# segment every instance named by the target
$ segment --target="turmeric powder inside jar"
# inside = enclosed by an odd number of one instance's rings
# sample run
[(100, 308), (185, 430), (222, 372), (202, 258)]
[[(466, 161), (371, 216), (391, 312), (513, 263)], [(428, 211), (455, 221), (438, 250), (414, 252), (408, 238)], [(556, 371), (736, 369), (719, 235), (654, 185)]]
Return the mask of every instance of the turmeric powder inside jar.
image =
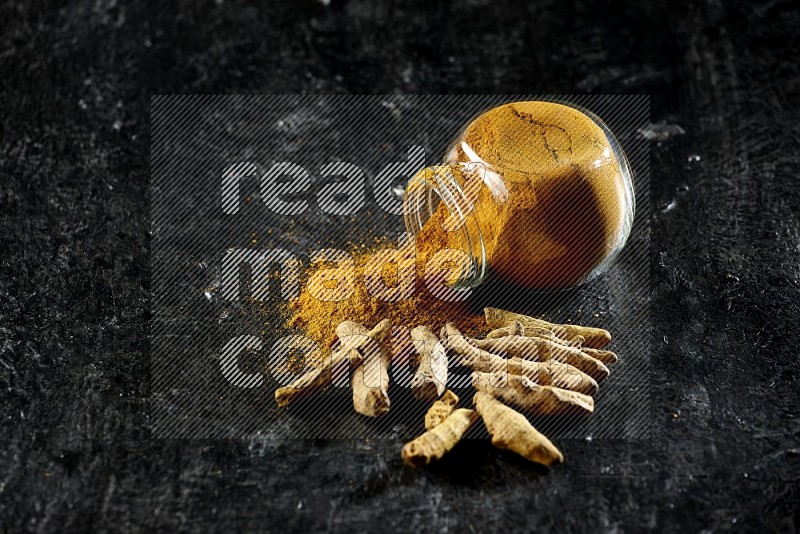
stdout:
[(404, 203), (407, 229), (416, 236), (418, 249), (429, 249), (432, 243), (463, 251), (472, 258), (476, 273), (461, 281), (466, 285), (479, 284), (488, 268), (514, 284), (529, 288), (552, 289), (574, 286), (603, 271), (623, 246), (630, 231), (634, 209), (633, 190), (629, 166), (621, 149), (609, 130), (599, 119), (570, 106), (549, 102), (530, 101), (507, 104), (486, 111), (471, 122), (448, 151), (445, 165), (424, 169), (409, 182)]

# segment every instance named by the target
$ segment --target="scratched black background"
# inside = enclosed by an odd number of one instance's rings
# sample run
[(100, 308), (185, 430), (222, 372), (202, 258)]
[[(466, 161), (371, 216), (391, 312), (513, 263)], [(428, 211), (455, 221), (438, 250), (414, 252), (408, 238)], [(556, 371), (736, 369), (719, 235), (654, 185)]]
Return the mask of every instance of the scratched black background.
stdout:
[[(274, 7), (219, 0), (215, 2), (183, 2), (176, 7), (107, 1), (4, 3), (0, 7), (0, 390), (0, 527), (3, 531), (186, 530), (504, 530), (526, 526), (546, 530), (702, 530), (749, 529), (796, 530), (800, 524), (799, 370), (796, 349), (800, 311), (800, 188), (798, 168), (800, 73), (800, 12), (793, 2), (690, 2), (685, 5), (608, 2), (413, 2), (403, 6), (362, 1), (277, 3)], [(651, 121), (680, 125), (684, 133), (652, 143), (652, 437), (650, 441), (567, 441), (561, 446), (568, 463), (547, 474), (479, 444), (470, 444), (431, 472), (403, 468), (394, 442), (273, 440), (187, 442), (150, 440), (149, 279), (148, 256), (149, 102), (154, 93), (651, 93)]]

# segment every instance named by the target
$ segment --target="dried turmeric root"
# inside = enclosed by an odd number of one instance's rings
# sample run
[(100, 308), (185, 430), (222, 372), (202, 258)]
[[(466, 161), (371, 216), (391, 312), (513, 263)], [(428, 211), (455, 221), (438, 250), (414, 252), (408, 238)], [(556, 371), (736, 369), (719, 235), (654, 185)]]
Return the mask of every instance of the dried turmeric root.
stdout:
[(608, 364), (612, 364), (617, 362), (619, 358), (614, 352), (608, 350), (596, 349), (587, 347), (583, 347), (581, 350), (586, 354), (604, 363)]
[(437, 336), (426, 326), (418, 326), (411, 330), (410, 335), (415, 348), (420, 357), (418, 369), (412, 379), (411, 383), (412, 393), (416, 399), (426, 401), (434, 401), (440, 397), (445, 390), (448, 372), (448, 363), (445, 351)]
[(332, 354), (330, 358), (317, 367), (303, 375), (288, 386), (278, 388), (275, 392), (275, 399), (279, 407), (284, 407), (325, 388), (333, 383), (334, 377), (346, 375), (350, 366), (360, 364), (363, 358), (362, 354), (355, 348), (347, 347)]
[(584, 353), (581, 349), (538, 337), (530, 337), (514, 335), (490, 339), (476, 339), (472, 340), (477, 347), (483, 350), (506, 357), (518, 357), (522, 359), (536, 361), (548, 361), (553, 360), (568, 364), (587, 374), (597, 381), (603, 380), (609, 376), (609, 369), (600, 361)]
[(530, 327), (526, 330), (524, 326), (519, 321), (515, 320), (509, 325), (504, 327), (496, 328), (488, 332), (485, 337), (487, 339), (494, 339), (509, 336), (520, 336), (537, 337), (545, 339), (565, 345), (581, 348), (585, 340), (582, 336), (575, 336), (569, 340), (559, 336), (566, 336), (566, 332), (559, 326), (555, 328), (548, 328)]
[(487, 333), (485, 337), (487, 339), (494, 339), (503, 337), (507, 336), (511, 336), (524, 335), (524, 328), (519, 321), (514, 321), (507, 326), (502, 327), (494, 329)]
[(288, 386), (278, 388), (275, 392), (275, 398), (279, 407), (284, 407), (330, 386), (336, 377), (345, 376), (351, 367), (357, 368), (363, 363), (366, 353), (370, 352), (370, 345), (374, 350), (374, 344), (382, 342), (389, 336), (389, 325), (382, 321), (372, 331), (360, 336), (355, 336), (343, 342), (338, 350), (334, 351), (330, 358), (317, 367), (307, 372)]
[(445, 328), (446, 337), (443, 341), (456, 354), (456, 362), (475, 371), (484, 372), (493, 372), (498, 371), (518, 375), (524, 375), (536, 384), (545, 385), (553, 385), (557, 387), (592, 395), (598, 390), (597, 382), (587, 374), (567, 364), (555, 361), (537, 362), (526, 360), (516, 357), (507, 359), (480, 349), (465, 338), (452, 323), (446, 323)]
[(550, 329), (534, 327), (530, 327), (526, 329), (523, 326), (521, 335), (529, 337), (539, 338), (563, 345), (581, 349), (585, 343), (585, 338), (580, 335), (572, 336), (570, 339), (560, 325), (556, 325), (555, 329)]
[[(547, 340), (555, 344), (559, 345), (572, 347), (579, 350), (585, 355), (595, 359), (605, 364), (612, 364), (618, 361), (617, 355), (612, 351), (587, 347), (583, 346), (585, 339), (581, 336), (575, 336), (570, 341), (557, 336), (553, 331), (548, 329), (531, 327), (526, 330), (519, 321), (514, 320), (511, 325), (492, 330), (485, 336), (485, 340), (490, 340), (502, 338), (509, 336), (523, 336)], [(485, 350), (490, 350), (482, 346)]]
[(477, 413), (471, 409), (457, 409), (440, 424), (405, 445), (402, 450), (402, 458), (409, 465), (416, 468), (424, 467), (433, 461), (438, 460), (453, 448), (477, 419)]
[(474, 403), (478, 412), (483, 420), (490, 435), (494, 446), (514, 452), (531, 461), (550, 466), (563, 463), (563, 455), (547, 438), (536, 430), (529, 422), (525, 416), (506, 406), (486, 392), (478, 392), (474, 398)]
[(389, 319), (384, 319), (370, 331), (358, 323), (347, 321), (340, 323), (336, 328), (336, 333), (344, 345), (361, 342), (360, 346), (363, 356), (362, 361), (355, 365), (350, 382), (352, 387), (354, 408), (358, 413), (371, 417), (376, 417), (387, 413), (390, 408), (390, 402), (388, 394), (389, 382), (388, 370), (391, 363), (391, 350), (387, 342), (391, 335), (391, 323)]
[(458, 396), (450, 390), (446, 390), (440, 399), (434, 402), (425, 415), (425, 429), (431, 430), (443, 422), (454, 410), (459, 400)]
[(550, 386), (539, 386), (526, 377), (501, 372), (489, 373), (474, 372), (472, 376), (472, 383), (476, 390), (486, 392), (507, 405), (512, 405), (532, 414), (537, 415), (587, 415), (592, 413), (594, 409), (594, 401), (592, 397), (576, 392)]
[(533, 334), (536, 329), (544, 329), (554, 333), (558, 337), (571, 341), (579, 336), (583, 338), (583, 345), (592, 348), (603, 348), (611, 342), (611, 334), (606, 330), (598, 328), (567, 324), (555, 324), (520, 314), (494, 308), (485, 308), (484, 311), (488, 327), (495, 329), (510, 326), (516, 321), (520, 322), (525, 330), (525, 336), (529, 335), (529, 328)]

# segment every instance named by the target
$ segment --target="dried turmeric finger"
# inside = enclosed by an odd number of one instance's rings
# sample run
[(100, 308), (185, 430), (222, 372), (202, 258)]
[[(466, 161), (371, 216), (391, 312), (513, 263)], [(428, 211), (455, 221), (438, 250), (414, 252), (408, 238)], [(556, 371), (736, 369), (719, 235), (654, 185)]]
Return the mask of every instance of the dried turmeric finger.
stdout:
[(472, 383), (476, 390), (487, 392), (505, 404), (515, 406), (534, 415), (580, 415), (591, 414), (594, 409), (594, 400), (590, 396), (567, 390), (550, 386), (540, 386), (524, 376), (510, 374), (501, 372), (489, 373), (474, 372), (472, 376)]
[(446, 390), (440, 399), (434, 402), (425, 415), (425, 427), (427, 430), (431, 430), (445, 420), (454, 410), (459, 400), (458, 396), (450, 390)]
[(569, 365), (554, 360), (542, 362), (536, 362), (514, 357), (507, 359), (480, 349), (470, 340), (464, 337), (452, 323), (446, 323), (445, 328), (447, 336), (442, 340), (454, 353), (456, 362), (474, 371), (487, 372), (501, 371), (513, 374), (526, 376), (535, 383), (542, 385), (552, 385), (590, 395), (596, 393), (598, 386), (596, 381), (587, 374)]
[[(570, 365), (553, 360), (545, 362), (526, 362), (517, 358), (511, 358), (508, 373), (526, 376), (536, 383), (542, 385), (548, 385), (589, 395), (595, 395), (600, 387), (592, 377)], [(529, 371), (522, 372), (522, 364), (528, 364)], [(517, 364), (521, 369), (517, 371)]]
[[(524, 329), (519, 321), (514, 321), (512, 325), (495, 329), (489, 332), (485, 337), (486, 340), (503, 338), (509, 336), (519, 335), (534, 338), (540, 338), (561, 345), (572, 347), (578, 349), (584, 354), (605, 364), (618, 362), (618, 357), (614, 352), (606, 350), (587, 347), (583, 346), (585, 339), (581, 336), (575, 336), (569, 341), (558, 336), (551, 330), (543, 328), (533, 327)], [(479, 343), (480, 348), (488, 349)]]
[(350, 368), (361, 364), (364, 356), (360, 350), (363, 340), (354, 340), (354, 342), (346, 345), (335, 352), (319, 366), (307, 372), (288, 386), (278, 388), (275, 392), (275, 399), (279, 407), (284, 407), (325, 388), (331, 385), (336, 377), (345, 376)]
[(412, 392), (416, 399), (427, 401), (433, 401), (440, 397), (445, 390), (448, 371), (448, 363), (445, 351), (437, 336), (426, 326), (418, 326), (411, 330), (410, 335), (415, 348), (419, 355), (419, 366), (411, 381)]
[(586, 354), (604, 363), (610, 363), (612, 364), (617, 362), (619, 358), (614, 352), (607, 350), (597, 349), (584, 347), (580, 350)]
[(275, 398), (279, 407), (284, 407), (294, 402), (310, 395), (331, 385), (336, 377), (345, 375), (351, 367), (358, 367), (363, 361), (368, 344), (373, 343), (375, 339), (385, 339), (385, 325), (380, 325), (370, 335), (354, 337), (341, 344), (340, 348), (332, 353), (331, 357), (327, 359), (319, 366), (307, 372), (288, 386), (278, 388), (275, 392)]
[(492, 444), (499, 448), (509, 450), (518, 454), (531, 461), (550, 466), (563, 463), (563, 455), (549, 440), (532, 426), (525, 416), (506, 406), (494, 398), (491, 394), (481, 391), (474, 396), (474, 403), (492, 439)]
[(608, 377), (610, 371), (602, 362), (584, 353), (581, 349), (538, 337), (514, 336), (507, 336), (493, 339), (478, 339), (472, 340), (476, 347), (492, 353), (507, 357), (517, 357), (528, 360), (537, 361), (545, 361), (554, 360), (569, 364), (599, 381)]
[(388, 372), (391, 362), (391, 350), (388, 343), (391, 335), (391, 322), (386, 319), (378, 323), (370, 332), (360, 324), (349, 321), (342, 322), (336, 328), (336, 333), (345, 345), (360, 339), (364, 342), (361, 346), (363, 359), (354, 369), (350, 380), (352, 391), (354, 408), (358, 413), (371, 417), (376, 417), (387, 413), (391, 407), (388, 393), (389, 385), (389, 377)]
[(524, 335), (524, 328), (521, 323), (517, 321), (513, 321), (510, 325), (494, 329), (487, 333), (485, 337), (488, 339), (492, 339), (499, 338), (512, 335)]
[(405, 445), (402, 450), (402, 458), (410, 466), (419, 468), (439, 459), (453, 448), (477, 419), (476, 410), (468, 409), (457, 409), (440, 424)]
[(606, 330), (598, 328), (567, 324), (555, 324), (539, 319), (508, 311), (492, 308), (484, 308), (487, 326), (494, 329), (509, 326), (515, 321), (521, 322), (525, 330), (525, 335), (528, 335), (528, 329), (539, 329), (543, 328), (552, 332), (561, 337), (571, 341), (578, 336), (584, 337), (583, 345), (593, 348), (602, 348), (611, 342), (611, 334)]
[(580, 348), (584, 341), (583, 336), (576, 336), (569, 340), (560, 336), (566, 336), (566, 332), (560, 326), (556, 325), (552, 328), (529, 327), (526, 332), (525, 327), (519, 321), (515, 320), (507, 326), (493, 329), (486, 334), (485, 339), (494, 339), (509, 336), (519, 336), (538, 337), (550, 340), (555, 342)]
[[(585, 341), (584, 336), (578, 335), (568, 338), (565, 330), (559, 325), (554, 325), (554, 329), (549, 329), (536, 327), (522, 328), (522, 331), (519, 335), (530, 337), (540, 338), (564, 345), (582, 349)], [(517, 321), (514, 322), (521, 324)]]

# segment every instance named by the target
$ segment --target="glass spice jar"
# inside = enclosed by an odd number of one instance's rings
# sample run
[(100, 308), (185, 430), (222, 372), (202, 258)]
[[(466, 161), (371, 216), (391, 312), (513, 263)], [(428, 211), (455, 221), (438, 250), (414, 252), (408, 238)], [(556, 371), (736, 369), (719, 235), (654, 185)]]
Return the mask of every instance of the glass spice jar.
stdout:
[(490, 269), (505, 280), (524, 288), (553, 289), (574, 287), (604, 272), (623, 247), (630, 233), (635, 209), (634, 192), (630, 167), (620, 145), (602, 120), (587, 110), (554, 102), (529, 101), (505, 104), (482, 113), (470, 122), (448, 149), (444, 163), (418, 172), (408, 183), (403, 200), (403, 210), (406, 229), (415, 239), (417, 254), (429, 257), (443, 249), (458, 253), (464, 260), (448, 282), (457, 287), (474, 287), (483, 281)]

